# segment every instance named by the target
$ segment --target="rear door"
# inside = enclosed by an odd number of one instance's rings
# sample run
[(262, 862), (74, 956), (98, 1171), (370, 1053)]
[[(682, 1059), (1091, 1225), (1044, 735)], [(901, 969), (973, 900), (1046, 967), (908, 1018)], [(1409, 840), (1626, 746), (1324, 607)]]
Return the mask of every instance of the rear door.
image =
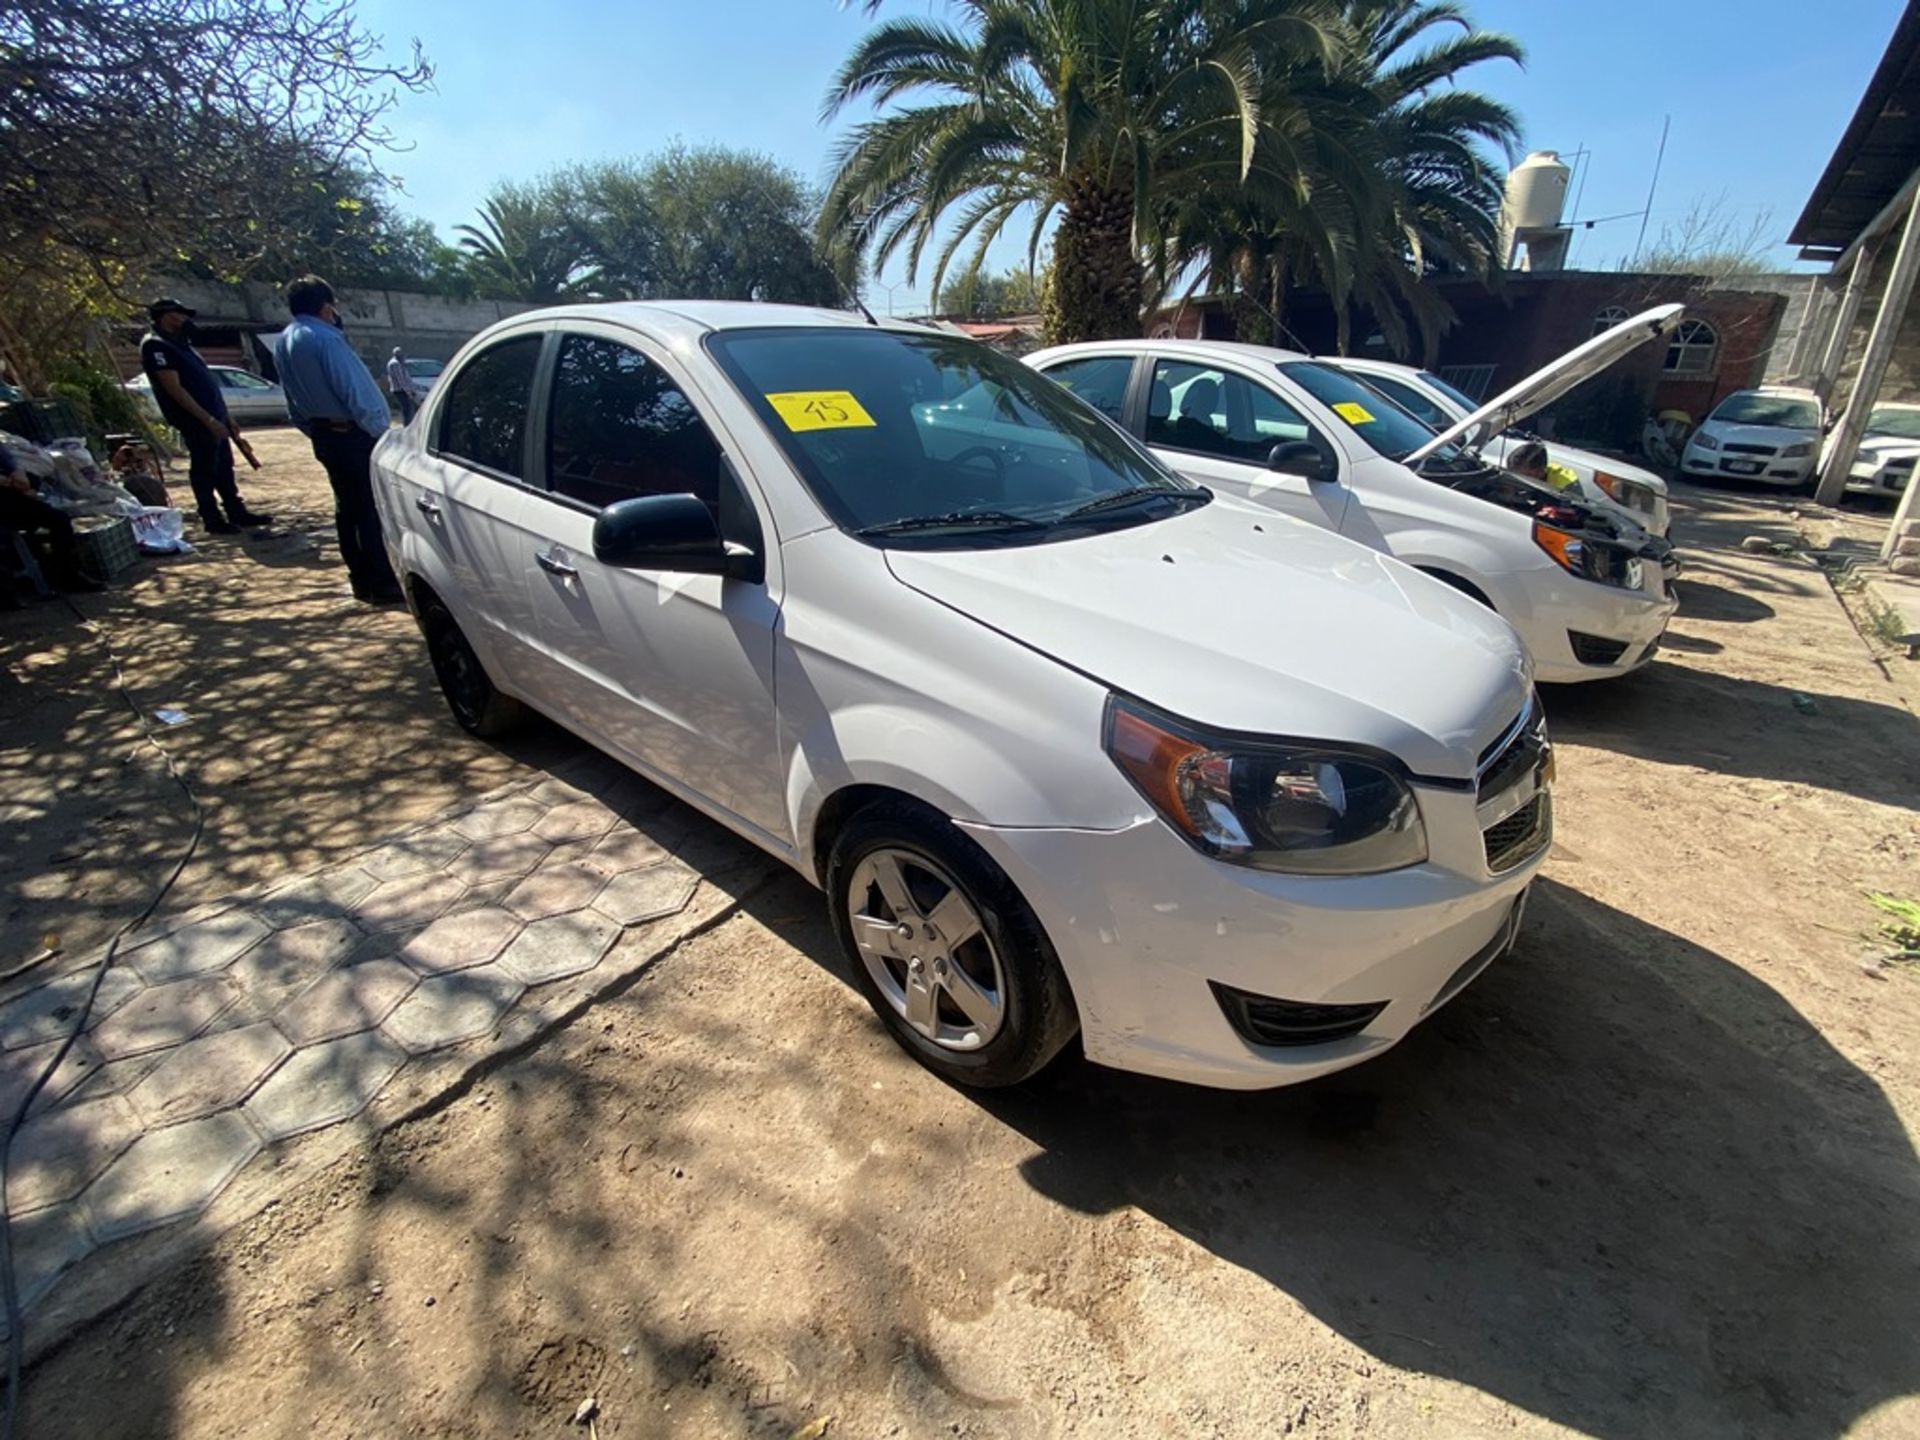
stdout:
[(536, 536), (529, 526), (541, 517), (531, 506), (527, 485), (533, 381), (548, 334), (525, 330), (503, 338), (471, 356), (452, 379), (432, 417), (426, 447), (414, 452), (396, 480), (396, 517), (415, 532), (435, 558), (440, 574), (428, 575), (465, 630), (498, 669), (497, 679), (545, 707), (552, 702), (530, 691), (536, 678), (534, 622), (526, 588)]
[[(1142, 438), (1163, 460), (1187, 478), (1250, 499), (1336, 532), (1340, 530), (1351, 495), (1346, 476), (1347, 459), (1296, 407), (1270, 387), (1237, 372), (1200, 362), (1157, 356), (1152, 361)], [(1267, 456), (1278, 445), (1305, 441), (1335, 459), (1339, 479), (1313, 480), (1268, 469)]]
[[(724, 457), (729, 447), (684, 369), (644, 338), (622, 329), (575, 325), (559, 336), (544, 391), (543, 490), (530, 591), (539, 622), (541, 671), (566, 699), (568, 722), (610, 750), (687, 788), (778, 841), (790, 838), (774, 709), (773, 646), (778, 617), (779, 557), (770, 522), (751, 485)], [(766, 576), (760, 581), (614, 567), (596, 560), (591, 534), (602, 509), (626, 498), (691, 493), (713, 509), (722, 534), (762, 557)]]

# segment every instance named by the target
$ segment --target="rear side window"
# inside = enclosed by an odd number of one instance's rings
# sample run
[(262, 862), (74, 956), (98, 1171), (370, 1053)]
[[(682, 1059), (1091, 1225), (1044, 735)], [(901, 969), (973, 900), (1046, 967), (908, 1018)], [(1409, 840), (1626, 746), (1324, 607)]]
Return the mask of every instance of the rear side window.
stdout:
[(569, 335), (563, 339), (554, 376), (549, 423), (549, 486), (556, 492), (598, 508), (635, 496), (691, 493), (717, 511), (720, 481), (720, 448), (688, 397), (657, 364), (630, 347), (597, 336)]
[(1130, 357), (1089, 357), (1069, 361), (1048, 368), (1042, 373), (1118, 423), (1122, 422), (1127, 391), (1134, 363)]
[(441, 410), (439, 450), (447, 456), (517, 479), (522, 478), (524, 442), (533, 379), (544, 336), (528, 335), (503, 341), (473, 358), (454, 376)]

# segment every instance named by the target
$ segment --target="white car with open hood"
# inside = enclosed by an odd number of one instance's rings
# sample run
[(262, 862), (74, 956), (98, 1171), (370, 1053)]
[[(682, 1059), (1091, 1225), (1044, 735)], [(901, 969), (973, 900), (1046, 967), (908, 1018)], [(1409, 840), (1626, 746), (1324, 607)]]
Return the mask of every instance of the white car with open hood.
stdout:
[(1367, 543), (1446, 582), (1493, 609), (1522, 635), (1542, 681), (1584, 681), (1627, 674), (1651, 657), (1677, 604), (1669, 586), (1670, 544), (1639, 527), (1618, 504), (1595, 505), (1491, 465), (1471, 448), (1477, 433), (1502, 431), (1536, 391), (1556, 395), (1677, 319), (1677, 306), (1596, 338), (1532, 379), (1533, 392), (1509, 391), (1440, 435), (1351, 374), (1300, 353), (1229, 342), (1162, 339), (1091, 342), (1035, 352), (1025, 362), (1082, 396), (1191, 480)]
[[(669, 302), (560, 308), (513, 317), (465, 346), (412, 424), (381, 441), (374, 470), (387, 541), (455, 718), (477, 733), (497, 733), (525, 706), (544, 712), (821, 885), (853, 979), (899, 1042), (932, 1071), (962, 1084), (1012, 1084), (1045, 1066), (1077, 1034), (1092, 1061), (1203, 1083), (1252, 1088), (1298, 1081), (1379, 1055), (1448, 1001), (1512, 944), (1526, 888), (1551, 842), (1551, 755), (1525, 654), (1507, 625), (1456, 591), (1358, 543), (1181, 479), (1085, 405), (1017, 363), (960, 336), (785, 306)], [(746, 1001), (741, 1018), (775, 1046), (780, 1018)]]
[[(1618, 504), (1631, 511), (1633, 519), (1656, 536), (1667, 537), (1670, 527), (1670, 491), (1665, 479), (1651, 471), (1613, 457), (1552, 441), (1542, 441), (1551, 463), (1571, 475), (1582, 497), (1597, 505)], [(1330, 364), (1356, 375), (1437, 431), (1449, 429), (1468, 419), (1481, 405), (1435, 374), (1421, 368), (1385, 361), (1344, 357), (1322, 357)], [(1504, 464), (1512, 451), (1526, 441), (1540, 438), (1520, 431), (1517, 426), (1550, 402), (1539, 397), (1544, 391), (1530, 389), (1541, 376), (1535, 375), (1520, 383), (1529, 400), (1524, 414), (1514, 413), (1508, 429), (1477, 444), (1479, 454), (1498, 464)], [(1577, 378), (1575, 384), (1599, 371), (1595, 366)]]

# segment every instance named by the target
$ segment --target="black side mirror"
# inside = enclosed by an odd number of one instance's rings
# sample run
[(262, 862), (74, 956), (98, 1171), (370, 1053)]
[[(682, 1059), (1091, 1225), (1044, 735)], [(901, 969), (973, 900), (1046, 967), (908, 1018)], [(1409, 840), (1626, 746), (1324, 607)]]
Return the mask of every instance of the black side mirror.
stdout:
[(727, 546), (708, 506), (691, 493), (638, 497), (614, 503), (600, 512), (593, 530), (594, 555), (602, 563), (623, 568), (663, 570), (680, 573), (736, 575), (746, 560), (758, 561), (745, 546)]
[(1290, 441), (1274, 445), (1267, 458), (1266, 468), (1274, 472), (1301, 476), (1312, 482), (1329, 482), (1337, 479), (1337, 468), (1317, 446), (1307, 441)]

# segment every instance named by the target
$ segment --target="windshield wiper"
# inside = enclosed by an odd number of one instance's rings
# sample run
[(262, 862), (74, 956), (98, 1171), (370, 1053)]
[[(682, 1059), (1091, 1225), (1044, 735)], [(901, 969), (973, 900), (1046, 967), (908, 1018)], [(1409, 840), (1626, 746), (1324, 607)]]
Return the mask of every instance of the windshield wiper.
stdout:
[(1058, 516), (1056, 523), (1066, 522), (1085, 516), (1142, 502), (1150, 498), (1164, 498), (1181, 502), (1206, 503), (1212, 493), (1203, 489), (1177, 490), (1155, 487), (1135, 487), (1100, 496)]
[(879, 536), (946, 528), (1046, 529), (1044, 522), (1000, 510), (976, 510), (925, 516), (913, 516), (865, 526), (853, 532), (856, 536)]

